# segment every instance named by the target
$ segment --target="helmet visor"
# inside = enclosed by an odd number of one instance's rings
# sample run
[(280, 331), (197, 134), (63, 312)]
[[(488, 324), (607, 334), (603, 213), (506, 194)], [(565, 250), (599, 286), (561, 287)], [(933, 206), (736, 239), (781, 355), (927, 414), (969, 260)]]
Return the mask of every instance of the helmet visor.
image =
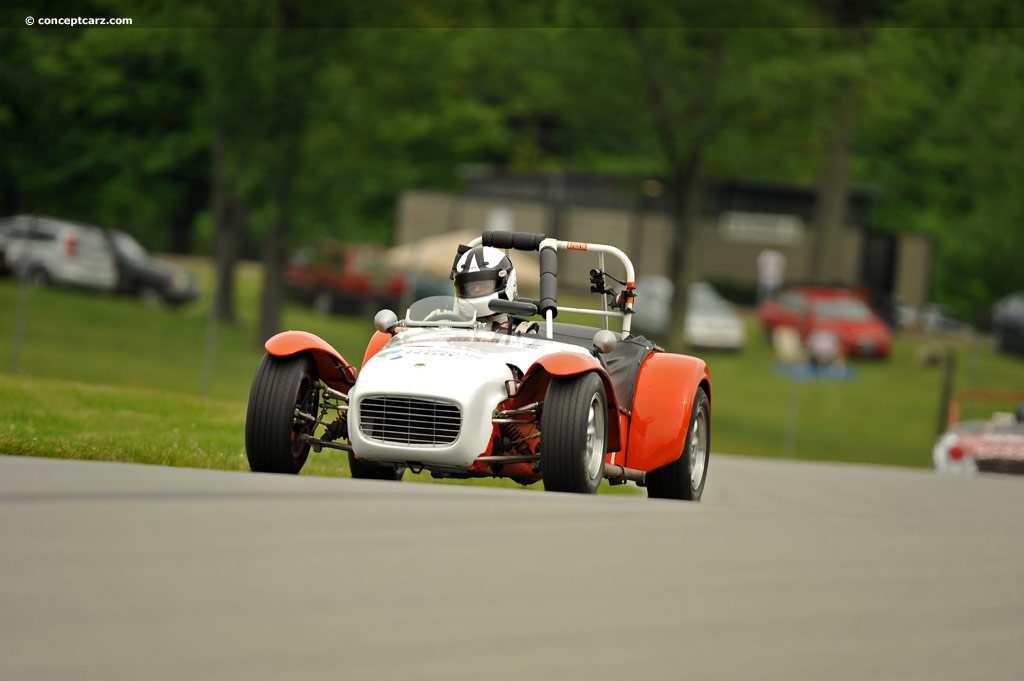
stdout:
[(499, 290), (502, 280), (494, 270), (457, 274), (455, 278), (455, 288), (457, 296), (461, 298), (475, 298), (489, 295)]

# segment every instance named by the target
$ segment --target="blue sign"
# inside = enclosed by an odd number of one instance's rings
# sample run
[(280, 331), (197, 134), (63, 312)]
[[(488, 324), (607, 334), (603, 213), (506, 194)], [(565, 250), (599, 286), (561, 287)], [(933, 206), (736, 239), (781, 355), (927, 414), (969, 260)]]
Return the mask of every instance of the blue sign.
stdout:
[(817, 366), (810, 364), (795, 364), (780, 362), (774, 363), (776, 373), (796, 382), (802, 383), (815, 381), (826, 382), (844, 382), (854, 380), (856, 373), (854, 369), (844, 364), (835, 365)]

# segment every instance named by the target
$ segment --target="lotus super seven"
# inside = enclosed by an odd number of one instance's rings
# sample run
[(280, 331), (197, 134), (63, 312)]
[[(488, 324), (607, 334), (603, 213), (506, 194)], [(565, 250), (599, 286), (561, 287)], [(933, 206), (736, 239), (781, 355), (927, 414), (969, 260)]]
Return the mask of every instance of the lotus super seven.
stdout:
[[(703, 493), (708, 469), (711, 428), (711, 390), (708, 366), (698, 357), (668, 353), (645, 338), (629, 334), (636, 290), (633, 266), (624, 252), (609, 245), (563, 241), (537, 234), (487, 231), (458, 250), (460, 254), (477, 247), (540, 252), (539, 299), (493, 299), (487, 307), (505, 322), (497, 325), (457, 295), (429, 297), (412, 304), (402, 319), (388, 309), (378, 312), (359, 372), (325, 340), (304, 331), (286, 331), (271, 338), (253, 380), (246, 419), (246, 452), (252, 471), (298, 474), (311, 451), (333, 448), (348, 451), (352, 477), (399, 481), (406, 469), (444, 478), (508, 477), (524, 485), (542, 481), (544, 490), (594, 494), (602, 480), (646, 486), (649, 496), (697, 501)], [(589, 309), (558, 305), (558, 257), (597, 255), (597, 268), (590, 270), (590, 289), (602, 302)], [(560, 311), (595, 316), (603, 328), (553, 321)], [(605, 257), (615, 260), (617, 277), (605, 269)], [(616, 333), (608, 329), (610, 319), (621, 329)]]

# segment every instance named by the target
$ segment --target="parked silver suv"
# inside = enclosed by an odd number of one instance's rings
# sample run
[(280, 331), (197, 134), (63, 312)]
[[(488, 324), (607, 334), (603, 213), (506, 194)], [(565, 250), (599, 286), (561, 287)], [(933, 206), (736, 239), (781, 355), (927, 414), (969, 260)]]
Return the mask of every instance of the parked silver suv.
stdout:
[(117, 284), (118, 272), (114, 256), (102, 231), (97, 228), (45, 217), (22, 215), (0, 220), (0, 257), (5, 268), (33, 283), (44, 285), (49, 283), (112, 291)]

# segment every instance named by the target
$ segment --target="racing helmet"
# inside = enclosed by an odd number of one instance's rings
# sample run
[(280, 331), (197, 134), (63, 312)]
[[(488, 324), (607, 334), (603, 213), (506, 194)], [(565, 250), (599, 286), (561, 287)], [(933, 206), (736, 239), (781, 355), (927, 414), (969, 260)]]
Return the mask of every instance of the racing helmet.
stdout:
[(474, 308), (478, 319), (485, 319), (496, 315), (489, 307), (490, 301), (498, 299), (513, 300), (518, 299), (517, 275), (511, 261), (503, 251), (493, 247), (479, 246), (467, 250), (457, 259), (454, 270), (454, 280), (456, 297)]

